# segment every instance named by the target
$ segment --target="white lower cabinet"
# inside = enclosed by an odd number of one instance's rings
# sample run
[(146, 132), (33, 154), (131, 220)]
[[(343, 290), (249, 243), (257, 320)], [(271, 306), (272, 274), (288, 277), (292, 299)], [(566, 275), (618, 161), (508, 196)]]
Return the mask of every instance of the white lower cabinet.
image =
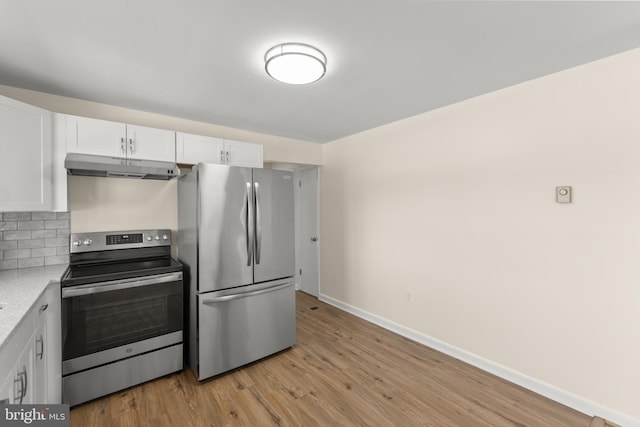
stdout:
[(0, 395), (0, 401), (7, 401), (12, 404), (32, 403), (33, 365), (33, 354), (34, 344), (32, 340), (33, 334), (33, 313), (30, 312), (16, 329), (0, 355), (0, 363), (2, 390), (2, 395)]
[(29, 345), (23, 349), (16, 363), (11, 368), (3, 383), (2, 388), (0, 388), (0, 403), (13, 404), (24, 404), (33, 403), (33, 379), (31, 375), (33, 371), (32, 364), (33, 347)]
[(53, 283), (48, 286), (45, 294), (47, 309), (41, 312), (42, 306), (38, 309), (41, 317), (40, 321), (44, 323), (45, 327), (43, 332), (45, 339), (43, 346), (44, 356), (39, 360), (42, 362), (40, 368), (45, 370), (46, 403), (53, 404), (58, 404), (62, 402), (62, 357), (61, 334), (61, 291), (59, 283)]
[(14, 382), (14, 394), (20, 397), (20, 403), (29, 404), (34, 403), (34, 392), (33, 387), (36, 380), (34, 373), (34, 344), (32, 339), (23, 350), (16, 367), (16, 379)]
[(0, 405), (5, 404), (12, 404), (14, 399), (13, 398), (13, 375), (11, 374), (5, 378), (3, 375), (0, 385)]
[(59, 285), (50, 285), (14, 332), (0, 354), (0, 403), (19, 404), (44, 404), (61, 402), (61, 371), (60, 336), (58, 332), (60, 328), (59, 305)]
[(34, 346), (33, 353), (33, 372), (32, 395), (32, 403), (48, 403), (47, 396), (47, 363), (48, 353), (46, 350), (46, 344), (49, 338), (46, 333), (46, 323), (44, 320), (44, 315), (41, 314), (42, 319), (36, 325), (34, 336), (32, 338)]

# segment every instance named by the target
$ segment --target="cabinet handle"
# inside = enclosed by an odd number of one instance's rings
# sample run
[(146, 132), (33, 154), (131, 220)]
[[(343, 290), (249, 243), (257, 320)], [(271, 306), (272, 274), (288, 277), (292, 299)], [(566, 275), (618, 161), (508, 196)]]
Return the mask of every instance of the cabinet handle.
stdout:
[(220, 153), (220, 162), (224, 164), (225, 162), (224, 154), (224, 150), (221, 150)]
[(14, 396), (13, 394), (14, 400), (14, 404), (19, 403), (21, 403), (22, 399), (22, 392), (23, 385), (22, 376), (22, 372), (19, 372), (14, 380)]
[[(14, 403), (19, 400), (18, 404), (22, 404), (27, 392), (27, 371), (26, 366), (23, 366), (23, 370), (17, 374), (17, 378), (14, 381)], [(15, 388), (16, 384), (18, 384), (17, 394)]]
[[(38, 358), (41, 360), (43, 359), (44, 349), (44, 340), (42, 335), (40, 335), (39, 338), (36, 339), (36, 358)], [(40, 351), (38, 351), (38, 344), (40, 344)]]
[(131, 137), (129, 140), (129, 146), (130, 154), (131, 156), (134, 152), (134, 141)]
[(120, 143), (121, 151), (122, 155), (125, 155), (126, 153), (125, 138), (123, 137), (121, 137), (121, 145)]
[(226, 151), (226, 162), (228, 165), (229, 161), (229, 151)]
[(22, 404), (22, 402), (27, 393), (28, 384), (27, 371), (26, 366), (24, 366), (23, 369), (23, 377), (24, 381), (23, 392), (20, 403)]
[(48, 303), (47, 303), (43, 305), (42, 305), (39, 310), (39, 314), (40, 314), (47, 310), (48, 306)]

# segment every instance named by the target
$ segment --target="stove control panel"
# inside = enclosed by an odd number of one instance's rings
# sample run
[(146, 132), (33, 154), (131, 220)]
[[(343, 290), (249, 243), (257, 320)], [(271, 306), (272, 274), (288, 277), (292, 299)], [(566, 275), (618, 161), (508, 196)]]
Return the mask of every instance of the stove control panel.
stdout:
[(73, 233), (70, 236), (70, 252), (75, 253), (101, 251), (108, 250), (139, 248), (161, 246), (171, 246), (171, 230), (167, 229), (154, 229), (150, 230), (121, 231), (103, 232)]

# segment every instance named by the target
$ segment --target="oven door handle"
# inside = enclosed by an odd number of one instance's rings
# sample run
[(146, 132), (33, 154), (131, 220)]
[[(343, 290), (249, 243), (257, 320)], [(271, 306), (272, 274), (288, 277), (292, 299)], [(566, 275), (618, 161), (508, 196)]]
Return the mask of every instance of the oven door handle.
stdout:
[(183, 276), (182, 272), (150, 276), (146, 276), (143, 278), (127, 279), (105, 282), (98, 284), (79, 285), (62, 289), (62, 298), (68, 298), (99, 293), (139, 287), (164, 283), (182, 280)]

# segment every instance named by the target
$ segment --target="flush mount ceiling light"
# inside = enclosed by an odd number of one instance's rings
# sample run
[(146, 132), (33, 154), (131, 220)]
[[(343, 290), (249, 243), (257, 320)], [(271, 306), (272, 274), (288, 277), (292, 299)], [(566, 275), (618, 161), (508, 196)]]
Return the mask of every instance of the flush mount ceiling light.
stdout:
[(265, 62), (265, 70), (269, 76), (281, 82), (291, 84), (305, 84), (314, 82), (323, 77), (326, 71), (326, 57), (321, 51), (314, 47), (306, 44), (298, 43), (285, 43), (274, 46), (267, 51), (264, 58)]

